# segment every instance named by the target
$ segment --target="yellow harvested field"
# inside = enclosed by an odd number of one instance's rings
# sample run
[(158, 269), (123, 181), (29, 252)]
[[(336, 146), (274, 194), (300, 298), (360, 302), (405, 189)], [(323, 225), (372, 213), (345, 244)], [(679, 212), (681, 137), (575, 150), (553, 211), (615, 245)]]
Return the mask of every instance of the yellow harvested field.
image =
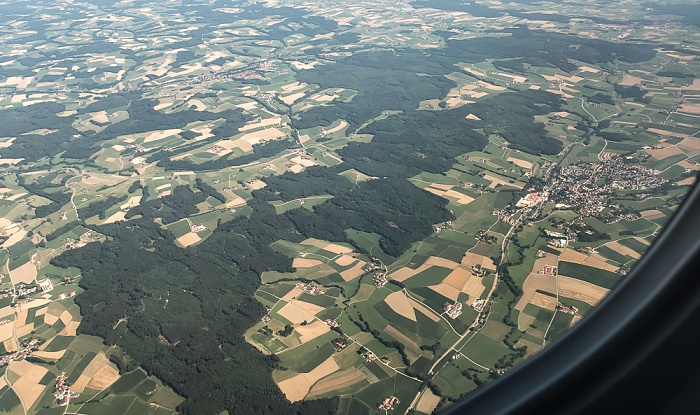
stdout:
[(201, 241), (201, 239), (197, 233), (191, 232), (189, 232), (184, 235), (176, 239), (178, 243), (180, 243), (183, 247), (187, 247)]
[(347, 387), (366, 379), (365, 375), (362, 372), (355, 368), (350, 368), (332, 374), (318, 381), (311, 389), (308, 395), (309, 398)]
[(287, 304), (278, 311), (278, 314), (295, 324), (299, 324), (304, 321), (308, 321), (313, 319), (315, 315), (324, 310), (325, 308), (317, 305), (302, 301), (296, 300), (290, 300)]
[(694, 185), (695, 181), (697, 180), (696, 177), (690, 177), (686, 178), (677, 182), (678, 185), (681, 186), (690, 185)]
[(248, 187), (253, 190), (258, 190), (263, 188), (267, 185), (264, 181), (260, 180), (254, 180), (253, 182), (248, 184)]
[(531, 169), (533, 165), (531, 162), (516, 158), (512, 157), (508, 157), (507, 160), (512, 162), (518, 166), (519, 166), (526, 169)]
[(35, 266), (30, 260), (14, 270), (10, 270), (10, 274), (11, 280), (13, 284), (23, 283), (27, 284), (32, 283), (35, 279), (37, 275), (37, 271)]
[(430, 309), (414, 300), (409, 299), (410, 302), (414, 309), (418, 311), (435, 322), (439, 322), (440, 321), (440, 317), (430, 310)]
[(299, 99), (305, 96), (305, 92), (298, 92), (300, 93), (290, 94), (292, 95), (281, 96), (279, 97), (285, 104), (290, 105), (292, 104)]
[(292, 266), (295, 268), (308, 268), (323, 264), (320, 260), (301, 258), (294, 258), (293, 261)]
[(656, 218), (664, 216), (663, 212), (660, 211), (655, 209), (651, 209), (653, 210), (647, 210), (640, 212), (642, 217), (645, 218)]
[(607, 295), (610, 290), (581, 280), (564, 276), (558, 276), (559, 294), (561, 296), (571, 298), (583, 301), (591, 305), (595, 305)]
[(346, 127), (347, 127), (348, 123), (347, 122), (343, 120), (339, 125), (330, 129), (326, 131), (328, 134), (336, 132), (341, 130)]
[(485, 288), (482, 282), (482, 278), (475, 276), (470, 276), (470, 277), (461, 289), (461, 291), (469, 295), (469, 299), (472, 300), (480, 297), (483, 292)]
[(123, 221), (126, 219), (125, 216), (127, 212), (125, 211), (119, 211), (113, 214), (104, 221), (103, 224), (109, 224), (114, 223), (118, 221)]
[(587, 255), (576, 251), (567, 247), (559, 257), (561, 261), (577, 263), (582, 263), (587, 257)]
[(557, 303), (556, 297), (554, 297), (537, 292), (536, 291), (529, 302), (529, 303), (540, 307), (546, 309), (551, 310), (555, 310)]
[(180, 129), (167, 129), (169, 130), (151, 131), (148, 135), (144, 137), (144, 143), (148, 143), (154, 141), (160, 140), (167, 137), (181, 133), (183, 131)]
[(34, 329), (34, 322), (18, 327), (15, 328), (15, 335), (19, 338), (29, 335)]
[(103, 390), (110, 386), (119, 379), (120, 375), (118, 370), (110, 364), (108, 364), (99, 369), (88, 383), (86, 388), (97, 390)]
[(340, 274), (344, 281), (350, 281), (364, 274), (365, 272), (363, 268), (365, 264), (363, 261), (359, 261), (356, 265), (349, 269), (344, 271), (340, 272)]
[(85, 368), (82, 372), (80, 376), (72, 386), (71, 384), (71, 390), (76, 391), (74, 392), (82, 393), (87, 385), (94, 376), (105, 366), (111, 365), (110, 364), (109, 360), (102, 351), (95, 356)]
[(623, 255), (626, 255), (631, 257), (635, 259), (639, 259), (641, 256), (640, 254), (628, 247), (623, 245), (616, 241), (607, 244), (607, 247)]
[(454, 199), (455, 199), (455, 203), (462, 205), (464, 205), (468, 204), (474, 200), (474, 198), (460, 192), (458, 192), (454, 190), (447, 190), (443, 195), (444, 197), (448, 197)]
[(301, 289), (295, 286), (293, 289), (282, 297), (281, 298), (286, 301), (288, 301), (295, 298), (295, 297), (303, 292)]
[(459, 295), (461, 291), (454, 288), (446, 284), (442, 283), (437, 285), (427, 287), (453, 301), (457, 301)]
[(523, 295), (514, 308), (520, 311), (523, 311), (525, 307), (531, 300), (537, 290), (555, 294), (557, 293), (557, 279), (562, 277), (556, 277), (543, 274), (530, 273), (523, 284)]
[(611, 264), (607, 262), (606, 258), (597, 253), (593, 253), (581, 263), (584, 265), (590, 266), (596, 268), (602, 269), (607, 271), (614, 272), (619, 268), (618, 266)]
[(278, 385), (290, 402), (295, 402), (301, 400), (309, 393), (311, 386), (321, 379), (339, 370), (340, 368), (332, 356), (308, 373), (302, 373), (278, 383)]
[(8, 370), (20, 377), (12, 386), (21, 399), (26, 408), (31, 408), (40, 396), (44, 390), (45, 386), (39, 383), (49, 370), (37, 365), (24, 360), (19, 361), (14, 361), (8, 366)]
[(301, 344), (308, 342), (330, 331), (330, 328), (323, 322), (319, 320), (315, 320), (307, 325), (300, 325), (295, 327), (295, 330), (299, 333), (300, 337)]
[(390, 308), (398, 314), (410, 320), (415, 322), (416, 318), (415, 311), (411, 303), (408, 298), (403, 291), (397, 291), (388, 295), (385, 299), (385, 301)]
[(335, 263), (339, 265), (344, 267), (353, 264), (356, 260), (356, 259), (348, 255), (341, 255), (340, 257), (335, 260)]
[(323, 249), (338, 254), (344, 254), (352, 252), (353, 250), (352, 248), (344, 246), (337, 244), (329, 244), (322, 248)]
[(267, 118), (257, 122), (253, 123), (247, 124), (239, 129), (239, 131), (243, 132), (255, 129), (263, 128), (269, 126), (274, 125), (278, 125), (281, 121), (283, 117), (270, 117), (272, 118)]
[(463, 258), (461, 264), (471, 267), (472, 266), (481, 265), (481, 267), (486, 269), (495, 271), (496, 267), (492, 259), (482, 255), (473, 253), (468, 251)]
[(499, 183), (503, 186), (508, 186), (515, 187), (521, 189), (523, 185), (516, 185), (514, 182), (513, 184), (509, 183), (508, 182), (493, 176), (494, 175), (487, 174), (483, 177), (487, 180), (491, 181), (491, 182), (488, 187), (491, 188), (495, 188)]
[(66, 336), (76, 336), (77, 334), (77, 329), (81, 322), (77, 321), (71, 321), (71, 322), (67, 324), (63, 330), (59, 333), (59, 335)]
[(64, 353), (65, 355), (66, 350), (62, 350), (53, 352), (39, 351), (33, 351), (32, 356), (38, 357), (47, 360), (58, 360), (63, 357)]
[(461, 290), (471, 275), (470, 271), (462, 267), (456, 267), (442, 282), (459, 290)]
[(416, 411), (428, 414), (432, 414), (435, 409), (439, 403), (441, 398), (431, 392), (430, 388), (426, 388), (423, 394), (418, 402), (416, 406)]
[(644, 150), (648, 153), (653, 157), (658, 160), (664, 159), (675, 155), (679, 155), (684, 154), (680, 149), (673, 145), (669, 145), (661, 149)]
[(1, 326), (0, 327), (0, 342), (4, 341), (13, 337), (14, 325), (13, 323), (9, 323)]

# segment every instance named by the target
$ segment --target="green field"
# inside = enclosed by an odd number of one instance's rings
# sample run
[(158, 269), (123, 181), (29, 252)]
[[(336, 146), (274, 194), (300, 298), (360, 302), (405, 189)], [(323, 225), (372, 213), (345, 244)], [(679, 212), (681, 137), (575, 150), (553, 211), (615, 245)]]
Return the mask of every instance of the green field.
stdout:
[(614, 273), (600, 269), (580, 264), (560, 261), (558, 271), (559, 275), (569, 276), (575, 278), (606, 288), (613, 288), (621, 278), (619, 274)]

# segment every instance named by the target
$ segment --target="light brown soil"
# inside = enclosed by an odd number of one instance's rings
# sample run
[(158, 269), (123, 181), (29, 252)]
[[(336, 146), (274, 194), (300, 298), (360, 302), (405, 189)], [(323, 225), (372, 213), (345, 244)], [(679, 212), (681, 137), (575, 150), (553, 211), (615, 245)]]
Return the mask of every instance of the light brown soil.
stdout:
[(466, 269), (462, 267), (457, 267), (443, 280), (443, 284), (444, 283), (453, 287), (461, 291), (471, 276), (471, 272)]
[(537, 290), (539, 290), (550, 293), (555, 294), (557, 293), (557, 284), (556, 277), (542, 274), (530, 273), (523, 284), (523, 295), (515, 306), (515, 309), (522, 311), (532, 298)]
[(550, 296), (536, 292), (532, 297), (529, 303), (552, 311), (556, 309), (557, 301), (555, 297)]
[(440, 321), (440, 317), (433, 312), (428, 308), (417, 302), (413, 300), (409, 300), (414, 309), (418, 311), (435, 322), (439, 322)]
[(453, 301), (457, 301), (460, 291), (446, 284), (442, 283), (437, 285), (427, 287)]
[(565, 297), (571, 298), (583, 301), (591, 305), (595, 305), (607, 295), (610, 290), (581, 280), (564, 276), (558, 276), (559, 291), (559, 295)]
[(519, 166), (526, 169), (531, 169), (533, 164), (531, 162), (520, 159), (518, 159), (513, 157), (509, 157), (508, 156), (507, 161), (511, 161), (518, 166)]
[(45, 386), (39, 383), (46, 374), (48, 370), (38, 365), (30, 363), (24, 360), (14, 361), (8, 366), (9, 370), (20, 376), (20, 379), (12, 385), (14, 390), (20, 397), (26, 408), (31, 408), (38, 399), (44, 390)]
[(430, 414), (435, 410), (441, 399), (439, 396), (434, 395), (430, 389), (426, 388), (422, 396), (418, 402), (416, 406), (416, 410), (423, 413)]
[(340, 272), (341, 277), (347, 282), (352, 280), (365, 273), (363, 269), (365, 263), (361, 261), (356, 264), (356, 265), (349, 269), (344, 271)]
[(315, 320), (307, 325), (299, 325), (294, 328), (300, 334), (300, 338), (301, 344), (306, 343), (330, 331), (330, 328), (323, 322), (319, 320)]
[(321, 264), (323, 263), (319, 260), (302, 258), (295, 258), (294, 257), (292, 266), (295, 268), (308, 268), (316, 266)]
[(355, 368), (351, 368), (334, 373), (324, 378), (315, 384), (311, 389), (308, 396), (310, 398), (347, 387), (366, 379), (366, 378), (362, 372)]
[(401, 291), (397, 291), (390, 294), (385, 298), (385, 302), (389, 305), (390, 308), (398, 314), (412, 321), (416, 321), (415, 311), (412, 305), (406, 295)]
[(286, 380), (280, 382), (278, 385), (290, 402), (295, 402), (301, 400), (309, 393), (311, 386), (319, 380), (333, 373), (340, 369), (333, 357), (332, 356), (308, 373), (303, 373)]
[(201, 241), (201, 237), (198, 236), (198, 234), (191, 232), (188, 233), (176, 239), (182, 246), (187, 247), (192, 245), (200, 241)]
[(463, 292), (469, 295), (470, 302), (473, 302), (473, 300), (480, 297), (483, 292), (485, 288), (482, 281), (482, 278), (475, 276), (470, 276), (470, 277), (461, 290)]

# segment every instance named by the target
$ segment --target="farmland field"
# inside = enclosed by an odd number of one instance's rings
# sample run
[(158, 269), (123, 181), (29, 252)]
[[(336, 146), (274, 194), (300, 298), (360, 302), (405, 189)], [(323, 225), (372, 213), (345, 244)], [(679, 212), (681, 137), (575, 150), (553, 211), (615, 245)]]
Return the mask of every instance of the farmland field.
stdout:
[[(660, 2), (546, 2), (376, 1), (150, 2), (136, 1), (40, 2), (18, 1), (0, 3), (0, 122), (0, 357), (10, 362), (0, 383), (0, 412), (12, 414), (365, 414), (436, 413), (524, 361), (585, 317), (633, 268), (683, 200), (700, 170), (699, 32), (688, 10)], [(59, 406), (56, 380), (64, 372), (70, 389), (67, 406)], [(385, 399), (394, 409), (379, 409)]]

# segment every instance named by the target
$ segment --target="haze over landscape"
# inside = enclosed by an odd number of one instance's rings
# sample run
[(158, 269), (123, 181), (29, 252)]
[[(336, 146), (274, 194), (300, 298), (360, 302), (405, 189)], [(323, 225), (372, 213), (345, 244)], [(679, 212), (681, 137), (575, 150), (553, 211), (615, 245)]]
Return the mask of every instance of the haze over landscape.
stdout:
[(695, 182), (700, 164), (700, 5), (689, 1), (403, 0), (386, 1), (288, 0), (93, 0), (47, 1), (0, 0), (0, 412), (13, 415), (104, 414), (436, 414), (501, 376), (566, 333), (621, 282), (650, 245)]

